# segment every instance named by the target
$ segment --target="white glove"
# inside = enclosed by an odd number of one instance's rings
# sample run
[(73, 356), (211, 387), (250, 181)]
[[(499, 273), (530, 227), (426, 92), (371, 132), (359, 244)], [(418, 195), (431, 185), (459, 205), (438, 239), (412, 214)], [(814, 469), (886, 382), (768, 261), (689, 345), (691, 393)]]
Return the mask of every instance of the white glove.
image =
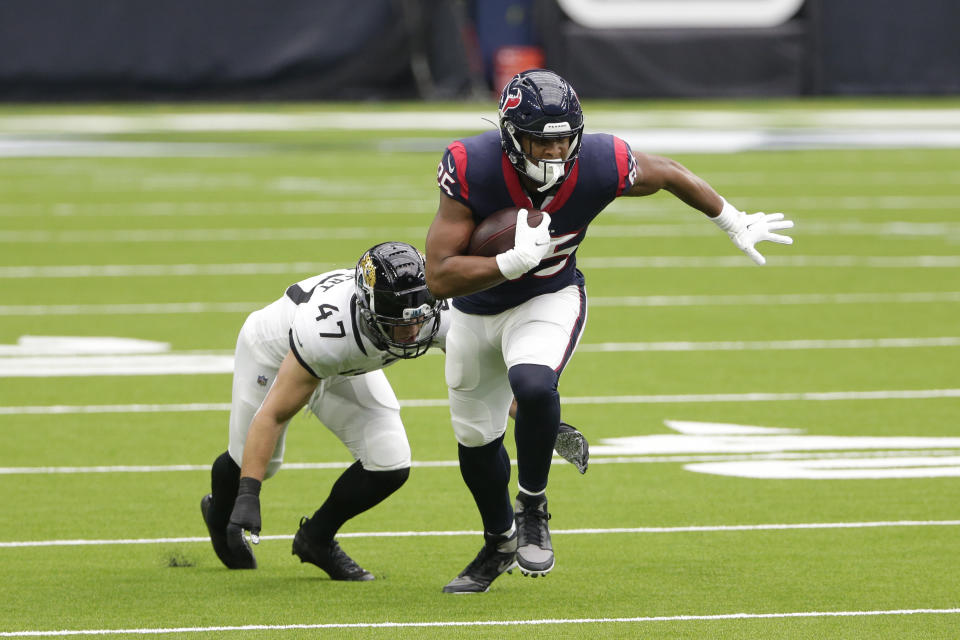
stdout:
[(527, 220), (527, 209), (519, 209), (515, 231), (515, 247), (496, 256), (496, 260), (501, 273), (509, 280), (516, 280), (533, 268), (537, 266), (550, 250), (550, 241), (549, 226), (551, 219), (548, 213), (544, 212), (540, 224), (536, 227), (529, 227)]
[(767, 260), (753, 247), (757, 243), (763, 241), (770, 241), (782, 244), (793, 244), (791, 237), (771, 232), (792, 228), (795, 224), (789, 220), (785, 220), (782, 213), (767, 214), (760, 212), (749, 215), (723, 200), (723, 208), (719, 216), (711, 219), (722, 229), (727, 232), (733, 243), (758, 265), (764, 265)]

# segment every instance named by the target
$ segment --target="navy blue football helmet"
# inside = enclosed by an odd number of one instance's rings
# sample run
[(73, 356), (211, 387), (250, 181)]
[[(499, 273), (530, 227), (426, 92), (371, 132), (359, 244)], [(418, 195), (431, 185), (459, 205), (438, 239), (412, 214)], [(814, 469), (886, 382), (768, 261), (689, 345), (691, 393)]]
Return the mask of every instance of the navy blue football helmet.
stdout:
[(360, 331), (379, 349), (400, 358), (414, 358), (426, 353), (439, 330), (442, 300), (438, 300), (426, 287), (424, 259), (414, 246), (401, 242), (388, 242), (376, 245), (363, 254), (357, 264), (355, 274), (355, 289)]
[[(553, 72), (542, 69), (532, 69), (517, 74), (507, 83), (502, 92), (499, 105), (499, 122), (502, 148), (515, 169), (543, 186), (537, 190), (544, 191), (563, 181), (569, 167), (576, 159), (580, 149), (583, 127), (583, 115), (578, 97), (568, 82)], [(530, 136), (542, 138), (570, 137), (570, 145), (566, 158), (555, 160), (535, 159), (524, 153), (518, 136)]]

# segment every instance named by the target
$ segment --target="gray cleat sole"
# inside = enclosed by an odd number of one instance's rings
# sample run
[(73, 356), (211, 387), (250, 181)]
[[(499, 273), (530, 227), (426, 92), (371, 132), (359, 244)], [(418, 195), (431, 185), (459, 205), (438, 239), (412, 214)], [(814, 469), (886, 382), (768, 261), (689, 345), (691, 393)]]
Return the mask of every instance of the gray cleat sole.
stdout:
[(530, 569), (524, 568), (522, 565), (518, 564), (520, 572), (523, 576), (527, 576), (535, 578), (541, 576), (545, 576), (555, 567), (555, 562), (551, 562), (550, 566), (546, 568)]

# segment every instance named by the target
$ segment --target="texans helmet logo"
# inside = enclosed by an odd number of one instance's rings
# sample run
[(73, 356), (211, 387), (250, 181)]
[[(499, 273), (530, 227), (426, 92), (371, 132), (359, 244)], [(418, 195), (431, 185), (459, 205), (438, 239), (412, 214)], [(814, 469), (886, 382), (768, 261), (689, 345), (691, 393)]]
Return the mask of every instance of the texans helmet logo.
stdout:
[(502, 107), (501, 111), (505, 112), (520, 105), (521, 101), (521, 93), (519, 87), (512, 92), (507, 94)]

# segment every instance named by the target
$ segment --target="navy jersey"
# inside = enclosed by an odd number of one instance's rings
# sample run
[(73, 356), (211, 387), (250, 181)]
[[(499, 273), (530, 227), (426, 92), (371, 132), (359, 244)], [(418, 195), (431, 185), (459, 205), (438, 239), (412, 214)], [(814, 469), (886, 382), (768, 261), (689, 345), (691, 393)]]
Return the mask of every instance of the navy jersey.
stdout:
[[(475, 314), (495, 314), (515, 306), (535, 296), (557, 291), (571, 284), (583, 284), (583, 276), (576, 267), (576, 251), (585, 236), (588, 224), (614, 199), (630, 188), (637, 176), (637, 165), (629, 146), (625, 141), (609, 134), (588, 134), (583, 136), (579, 158), (567, 170), (567, 176), (552, 197), (547, 198), (541, 208), (551, 215), (552, 251), (533, 269), (520, 278), (471, 295), (454, 298), (452, 302), (458, 310)], [(502, 151), (499, 131), (491, 131), (454, 142), (448, 146), (438, 169), (438, 185), (445, 194), (470, 208), (476, 223), (498, 210), (509, 207), (534, 207), (521, 185), (519, 175)]]

